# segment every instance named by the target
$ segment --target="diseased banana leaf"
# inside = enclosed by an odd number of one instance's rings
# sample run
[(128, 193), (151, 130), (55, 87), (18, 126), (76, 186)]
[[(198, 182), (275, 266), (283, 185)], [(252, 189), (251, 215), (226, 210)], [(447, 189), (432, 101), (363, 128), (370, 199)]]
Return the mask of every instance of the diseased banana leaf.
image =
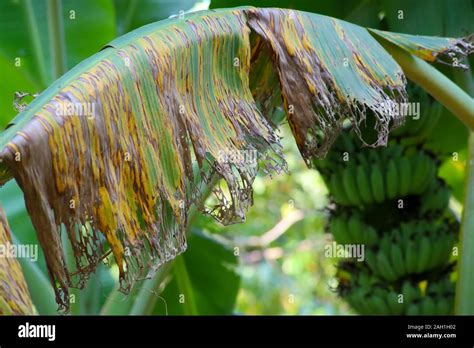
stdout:
[(474, 46), (472, 42), (473, 37), (465, 39), (448, 38), (440, 37), (422, 36), (407, 34), (395, 33), (373, 29), (371, 31), (418, 57), (429, 62), (443, 62), (454, 66), (458, 66), (464, 68), (468, 68), (459, 61), (459, 57), (467, 55), (474, 51)]
[[(161, 265), (186, 249), (185, 232), (189, 207), (193, 204), (225, 224), (241, 221), (252, 202), (252, 183), (261, 164), (267, 173), (284, 171), (286, 165), (281, 153), (274, 117), (276, 106), (281, 103), (303, 157), (309, 165), (313, 157), (323, 157), (336, 138), (345, 119), (350, 119), (357, 132), (369, 110), (374, 115), (378, 138), (374, 145), (385, 144), (390, 128), (404, 121), (395, 113), (396, 103), (405, 101), (405, 78), (400, 68), (392, 58), (364, 28), (325, 16), (290, 10), (245, 8), (201, 12), (182, 19), (176, 18), (148, 25), (115, 40), (97, 54), (81, 63), (54, 83), (17, 116), (0, 136), (0, 184), (14, 177), (24, 192), (26, 205), (45, 255), (48, 271), (55, 290), (58, 303), (67, 311), (69, 286), (82, 286), (101, 260), (111, 252), (119, 268), (122, 290), (127, 291), (137, 278), (152, 274)], [(223, 180), (214, 191), (216, 205), (209, 207), (201, 207), (199, 191), (215, 176)], [(75, 265), (67, 265), (59, 232), (59, 225), (64, 225), (75, 256)]]
[(21, 267), (15, 255), (11, 255), (9, 251), (13, 245), (8, 223), (2, 208), (0, 206), (0, 244), (2, 251), (2, 255), (0, 255), (0, 315), (29, 315), (34, 314), (33, 306), (27, 285), (25, 281)]

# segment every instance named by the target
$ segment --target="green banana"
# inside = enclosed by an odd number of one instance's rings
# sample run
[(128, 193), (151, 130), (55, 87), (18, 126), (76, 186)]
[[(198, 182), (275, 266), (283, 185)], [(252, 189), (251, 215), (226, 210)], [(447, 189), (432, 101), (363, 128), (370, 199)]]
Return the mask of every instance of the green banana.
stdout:
[(388, 260), (390, 257), (390, 251), (392, 243), (390, 237), (390, 235), (385, 235), (381, 240), (379, 245), (380, 249), (385, 255), (387, 258)]
[(449, 278), (445, 278), (444, 281), (444, 289), (445, 289), (443, 293), (446, 294), (453, 295), (454, 297), (455, 289), (455, 283), (450, 281)]
[(420, 210), (420, 215), (424, 215), (431, 211), (433, 211), (434, 205), (436, 204), (435, 199), (435, 193), (430, 191), (428, 191), (423, 195), (422, 196)]
[(426, 191), (432, 183), (435, 178), (436, 170), (436, 166), (434, 162), (429, 156), (426, 155), (422, 157), (423, 165), (422, 167), (423, 171), (423, 175), (422, 173), (423, 180), (419, 186), (417, 186), (417, 191), (415, 191), (416, 194), (420, 194)]
[(431, 255), (431, 250), (430, 241), (426, 236), (422, 236), (420, 241), (419, 244), (418, 259), (417, 268), (417, 273), (421, 273), (427, 270), (430, 261)]
[(375, 295), (373, 295), (367, 299), (368, 304), (373, 310), (376, 314), (381, 315), (389, 313), (389, 309), (384, 299), (379, 296)]
[(440, 297), (437, 299), (436, 308), (436, 314), (439, 315), (451, 315), (451, 307), (449, 302), (446, 298), (442, 297)]
[(358, 206), (362, 204), (362, 200), (359, 194), (359, 190), (357, 188), (355, 168), (354, 165), (350, 164), (344, 169), (342, 174), (343, 184), (344, 189), (347, 194), (347, 198), (352, 205)]
[(376, 150), (372, 149), (373, 150), (368, 150), (368, 152), (367, 152), (369, 160), (372, 165), (380, 166), (382, 162), (380, 157), (379, 156), (378, 152)]
[(364, 270), (358, 274), (358, 283), (361, 287), (366, 288), (371, 288), (374, 282), (374, 279)]
[(380, 272), (378, 268), (377, 261), (375, 253), (371, 250), (367, 250), (365, 256), (366, 262), (369, 267), (374, 274), (379, 274)]
[(445, 257), (447, 248), (450, 251), (452, 247), (449, 236), (445, 235), (450, 232), (443, 229), (438, 231), (440, 232), (436, 235), (436, 240), (430, 243), (432, 248), (431, 253), (431, 257), (429, 262), (430, 268), (435, 268), (441, 265), (445, 264), (450, 260)]
[(409, 305), (406, 313), (407, 315), (414, 316), (420, 315), (420, 310), (417, 304), (415, 304), (413, 303)]
[(441, 212), (445, 210), (449, 204), (450, 195), (451, 193), (449, 188), (445, 186), (441, 186), (441, 182), (437, 182), (434, 191), (427, 191), (422, 197), (422, 204), (420, 210), (421, 216), (429, 212)]
[(422, 153), (424, 152), (418, 151), (411, 159), (413, 171), (412, 183), (411, 188), (412, 192), (416, 193), (420, 193), (420, 188), (422, 188), (425, 183), (426, 179), (426, 174), (429, 172), (428, 163), (429, 160), (427, 156)]
[(451, 192), (449, 188), (445, 186), (442, 186), (438, 191), (435, 197), (436, 202), (438, 203), (436, 207), (436, 210), (440, 211), (444, 211), (448, 207), (451, 194)]
[(381, 271), (380, 276), (389, 281), (392, 282), (398, 279), (397, 275), (392, 268), (392, 267), (387, 257), (383, 252), (379, 251), (376, 257), (378, 270), (379, 269)]
[(347, 195), (343, 187), (342, 181), (340, 178), (339, 174), (336, 172), (331, 175), (330, 184), (333, 189), (332, 193), (336, 202), (342, 205), (348, 205), (349, 203), (349, 199), (348, 201)]
[(407, 158), (409, 159), (418, 152), (417, 148), (414, 146), (410, 146), (408, 147), (404, 147), (404, 148), (401, 154), (398, 156), (396, 157), (402, 157), (400, 156), (404, 153)]
[(440, 257), (441, 264), (445, 264), (445, 263), (449, 262), (452, 256), (453, 247), (455, 242), (453, 237), (451, 234), (447, 234), (446, 236), (445, 234), (445, 248), (443, 248), (442, 253)]
[(428, 116), (427, 118), (427, 114), (422, 114), (424, 115), (420, 115), (420, 118), (416, 120), (413, 120), (411, 129), (410, 134), (416, 135), (420, 134), (427, 122)]
[(356, 311), (360, 313), (360, 314), (367, 315), (375, 314), (376, 313), (372, 312), (372, 308), (368, 306), (367, 302), (365, 298), (365, 293), (364, 289), (359, 288), (352, 291), (351, 292), (347, 297), (352, 306), (356, 309)]
[(406, 271), (403, 256), (402, 250), (399, 244), (392, 243), (391, 248), (390, 256), (391, 256), (390, 260), (392, 264), (394, 269), (398, 276), (402, 276), (406, 274)]
[(342, 215), (339, 219), (340, 222), (339, 229), (340, 227), (341, 241), (338, 243), (343, 244), (351, 244), (352, 242), (352, 237), (349, 230), (347, 222), (347, 217), (346, 215)]
[(416, 247), (416, 245), (413, 241), (409, 240), (405, 248), (406, 253), (405, 254), (405, 267), (408, 273), (412, 274), (417, 272), (418, 260), (417, 255), (418, 251)]
[(422, 300), (420, 308), (420, 314), (423, 315), (432, 315), (436, 314), (436, 308), (435, 303), (431, 297), (427, 296)]
[(397, 167), (399, 175), (399, 193), (402, 197), (407, 195), (410, 191), (411, 182), (412, 178), (412, 173), (411, 164), (409, 160), (405, 157), (400, 157), (398, 161), (397, 162)]
[(414, 287), (409, 281), (405, 281), (402, 286), (403, 302), (406, 306), (412, 303), (419, 298), (420, 294), (420, 293), (419, 289)]
[(376, 165), (372, 165), (371, 167), (371, 171), (370, 175), (372, 191), (374, 198), (377, 203), (382, 203), (385, 199), (385, 193), (383, 176), (381, 172), (380, 167)]
[(356, 171), (356, 180), (359, 193), (363, 203), (368, 205), (374, 203), (374, 198), (372, 193), (371, 186), (369, 179), (368, 173), (363, 166), (364, 165), (358, 165)]
[[(435, 103), (429, 107), (429, 118), (425, 116), (426, 121), (419, 133), (419, 136), (424, 137), (425, 137), (430, 134), (437, 124), (439, 119), (442, 115), (443, 107), (440, 103)], [(428, 113), (425, 113), (425, 115), (428, 115)]]
[(412, 238), (413, 234), (413, 229), (412, 229), (410, 224), (406, 223), (402, 223), (400, 226), (400, 233), (402, 238), (401, 239), (406, 243)]
[(392, 144), (386, 148), (390, 150), (389, 152), (389, 156), (388, 154), (387, 159), (391, 159), (400, 157), (403, 153), (404, 147), (399, 144)]
[(388, 306), (389, 310), (389, 312), (383, 314), (399, 315), (403, 314), (404, 308), (404, 304), (398, 302), (398, 294), (397, 294), (393, 291), (389, 291), (386, 295), (386, 302)]
[(399, 176), (395, 163), (393, 159), (388, 160), (386, 179), (387, 187), (387, 197), (391, 199), (396, 198), (398, 194), (398, 190), (399, 182), (398, 178)]
[(375, 294), (375, 295), (385, 299), (386, 297), (387, 290), (379, 286), (374, 286), (372, 289), (373, 294)]
[(437, 281), (439, 282), (430, 282), (427, 287), (426, 292), (427, 295), (432, 296), (437, 296), (441, 294), (443, 294), (442, 283), (442, 282)]
[(376, 244), (378, 240), (378, 238), (377, 231), (371, 226), (369, 226), (365, 225), (364, 237), (365, 243), (368, 246), (372, 246)]
[(337, 243), (344, 244), (344, 242), (343, 242), (345, 237), (342, 230), (341, 223), (342, 225), (341, 219), (336, 217), (331, 219), (329, 226), (334, 239)]
[(349, 135), (342, 134), (340, 137), (341, 141), (342, 150), (345, 152), (352, 153), (356, 151), (355, 146), (352, 140)]
[(388, 144), (384, 147), (381, 147), (378, 151), (376, 150), (371, 150), (373, 151), (377, 151), (378, 153), (380, 157), (382, 163), (386, 163), (391, 156), (393, 149), (393, 147)]
[(379, 315), (379, 310), (380, 310), (378, 306), (373, 302), (372, 297), (366, 297), (365, 299), (366, 305), (369, 311), (368, 310), (369, 315)]
[(369, 160), (365, 154), (365, 152), (361, 152), (357, 154), (356, 157), (357, 160), (359, 165), (363, 166), (364, 169), (368, 172), (370, 169), (370, 164)]
[(352, 214), (349, 219), (348, 222), (347, 227), (348, 225), (349, 234), (351, 237), (351, 243), (356, 244), (364, 244), (364, 227), (362, 223), (358, 214)]

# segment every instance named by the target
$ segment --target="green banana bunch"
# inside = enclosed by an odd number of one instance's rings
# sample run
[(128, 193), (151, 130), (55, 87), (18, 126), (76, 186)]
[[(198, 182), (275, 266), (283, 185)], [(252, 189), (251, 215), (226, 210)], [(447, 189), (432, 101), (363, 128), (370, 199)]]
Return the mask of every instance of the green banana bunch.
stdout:
[[(459, 226), (447, 209), (451, 192), (444, 182), (436, 177), (440, 163), (434, 154), (423, 149), (420, 144), (432, 127), (432, 120), (438, 117), (441, 107), (430, 114), (424, 112), (418, 120), (408, 120), (407, 125), (396, 132), (402, 137), (390, 141), (387, 147), (375, 149), (363, 147), (355, 136), (345, 131), (338, 139), (325, 159), (316, 161), (315, 165), (322, 174), (333, 200), (337, 204), (330, 211), (329, 228), (336, 242), (342, 244), (362, 244), (366, 246), (364, 263), (345, 260), (339, 262), (336, 277), (339, 281), (337, 291), (358, 313), (370, 315), (447, 315), (453, 312), (454, 284), (449, 280), (455, 260), (452, 250), (457, 240)], [(400, 210), (397, 200), (402, 198), (408, 203)]]
[[(452, 315), (454, 303), (455, 284), (449, 280), (449, 273), (446, 273), (440, 280), (428, 282), (428, 284), (424, 292), (421, 296), (418, 296), (413, 300), (409, 302), (407, 298), (407, 303), (409, 303), (407, 310), (407, 315)], [(414, 290), (409, 288), (414, 286), (412, 285), (403, 289), (404, 295), (408, 291)]]
[(372, 204), (375, 200), (369, 180), (369, 170), (362, 164), (358, 164), (356, 171), (356, 182), (359, 194), (364, 205), (368, 205)]
[(411, 154), (410, 159), (413, 170), (411, 193), (416, 194), (421, 194), (427, 189), (429, 185), (433, 180), (436, 174), (436, 164), (434, 160), (432, 160), (428, 154), (420, 150)]
[[(436, 162), (432, 159), (428, 153), (413, 147), (407, 148), (403, 153), (399, 144), (397, 144), (392, 151), (396, 154), (393, 156), (390, 154), (383, 156), (386, 164), (385, 173), (386, 193), (387, 199), (393, 199), (400, 198), (411, 195), (416, 195), (425, 192), (430, 184), (435, 179), (436, 173)], [(384, 153), (385, 148), (382, 153)]]
[(350, 244), (352, 241), (348, 229), (346, 217), (339, 216), (341, 217), (333, 217), (329, 223), (329, 227), (335, 241), (340, 244)]
[(378, 241), (377, 231), (372, 227), (363, 222), (361, 214), (354, 211), (350, 216), (344, 212), (336, 215), (332, 215), (329, 226), (336, 242), (340, 244), (362, 244), (368, 246), (374, 246)]
[(410, 192), (412, 181), (413, 170), (412, 169), (410, 160), (406, 157), (399, 157), (396, 159), (396, 163), (399, 175), (399, 182), (398, 180), (399, 188), (399, 192), (401, 197), (407, 196)]
[(370, 174), (371, 186), (374, 197), (376, 203), (382, 203), (385, 199), (386, 195), (385, 191), (384, 176), (379, 166), (375, 164), (372, 164)]
[(426, 221), (418, 221), (410, 223), (403, 223), (400, 227), (384, 234), (376, 248), (372, 248), (366, 251), (366, 261), (372, 272), (381, 278), (391, 282), (398, 280), (412, 274), (421, 274), (432, 270), (438, 268), (446, 267), (449, 263), (451, 254), (455, 243), (455, 234), (449, 228), (457, 228), (446, 223), (436, 224), (431, 224)]
[[(436, 163), (429, 154), (412, 147), (404, 152), (403, 147), (398, 144), (379, 150), (369, 149), (362, 149), (359, 153), (350, 155), (347, 161), (342, 160), (342, 156), (332, 156), (334, 163), (330, 166), (323, 169), (327, 175), (326, 183), (336, 202), (341, 205), (362, 207), (382, 203), (386, 200), (397, 199), (411, 195), (428, 194), (431, 186), (436, 186)], [(448, 188), (435, 197), (428, 197), (435, 199), (446, 199), (450, 192)], [(427, 206), (426, 211), (438, 209), (433, 209)], [(341, 138), (350, 138), (346, 135), (341, 135)], [(441, 205), (438, 210), (446, 208)]]
[(420, 112), (418, 119), (415, 115), (407, 116), (404, 126), (394, 130), (391, 132), (391, 136), (401, 139), (402, 142), (413, 143), (418, 143), (423, 142), (426, 138), (436, 126), (443, 112), (443, 106), (435, 101), (431, 96), (417, 86), (408, 83), (407, 88), (411, 100), (417, 100), (420, 104)]
[(363, 204), (361, 195), (360, 195), (356, 179), (357, 174), (356, 169), (354, 162), (349, 162), (346, 168), (342, 172), (343, 182), (343, 186), (347, 195), (350, 205), (355, 206), (359, 206)]
[(448, 206), (451, 192), (450, 190), (442, 180), (436, 180), (431, 186), (429, 190), (422, 195), (421, 200), (420, 214), (424, 215), (430, 212), (440, 213), (446, 210)]
[(401, 283), (388, 283), (383, 281), (379, 278), (368, 273), (366, 269), (354, 266), (347, 263), (342, 263), (339, 267), (337, 275), (343, 273), (351, 277), (344, 282), (339, 284), (338, 291), (358, 313), (366, 315), (448, 315), (452, 313), (454, 294), (454, 283), (449, 280), (449, 273), (444, 273), (440, 279), (429, 281), (424, 281), (406, 280)]
[(332, 173), (330, 177), (329, 182), (326, 182), (327, 185), (330, 192), (331, 192), (334, 199), (336, 203), (343, 205), (349, 205), (350, 203), (348, 196), (343, 186), (342, 182), (342, 178), (340, 172), (335, 171), (337, 172)]
[(390, 199), (394, 199), (398, 197), (399, 197), (400, 193), (399, 184), (399, 176), (400, 176), (394, 159), (390, 159), (387, 166), (387, 175), (386, 173), (387, 178), (386, 183), (387, 181), (387, 197)]

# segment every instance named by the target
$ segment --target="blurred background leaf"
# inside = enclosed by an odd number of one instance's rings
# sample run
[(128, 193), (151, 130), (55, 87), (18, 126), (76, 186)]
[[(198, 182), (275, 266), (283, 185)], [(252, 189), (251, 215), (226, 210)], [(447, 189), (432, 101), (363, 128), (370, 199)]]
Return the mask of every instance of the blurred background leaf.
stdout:
[[(13, 94), (18, 91), (32, 93), (40, 92), (57, 78), (53, 75), (49, 44), (51, 39), (48, 33), (47, 0), (5, 0), (0, 2), (0, 68), (4, 81), (9, 81), (0, 85), (0, 127), (4, 127), (17, 113), (13, 107)], [(86, 58), (97, 52), (116, 37), (143, 25), (189, 10), (197, 2), (193, 0), (83, 0), (79, 1), (71, 0), (62, 0), (62, 6), (67, 70), (71, 68)]]
[(205, 315), (224, 315), (233, 313), (240, 284), (240, 277), (237, 271), (238, 259), (231, 247), (217, 237), (194, 229), (188, 239), (188, 251), (177, 258), (174, 263), (170, 281), (161, 295), (168, 305), (165, 307), (162, 301), (157, 301), (153, 314), (165, 315), (167, 310), (168, 315), (194, 314)]
[(379, 20), (377, 16), (379, 8), (378, 1), (372, 0), (345, 0), (342, 6), (341, 2), (331, 0), (281, 0), (277, 1), (273, 0), (211, 0), (210, 8), (218, 8), (242, 6), (269, 7), (290, 8), (298, 10), (317, 13), (328, 16), (344, 19), (363, 26), (378, 27)]
[(116, 32), (117, 36), (123, 35), (123, 34), (140, 27), (146, 24), (165, 19), (172, 15), (178, 15), (181, 11), (185, 12), (191, 9), (197, 1), (193, 0), (114, 0), (117, 21)]

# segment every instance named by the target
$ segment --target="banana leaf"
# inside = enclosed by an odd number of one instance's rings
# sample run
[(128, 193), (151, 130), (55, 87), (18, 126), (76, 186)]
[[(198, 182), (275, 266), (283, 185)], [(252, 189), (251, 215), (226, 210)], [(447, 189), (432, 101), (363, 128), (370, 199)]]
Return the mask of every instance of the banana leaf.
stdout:
[(429, 62), (438, 62), (467, 69), (467, 66), (463, 64), (458, 60), (459, 56), (468, 55), (474, 51), (474, 46), (472, 42), (473, 36), (463, 39), (424, 36), (407, 34), (394, 33), (373, 29), (371, 31), (414, 55)]
[[(122, 291), (128, 291), (136, 279), (151, 275), (164, 263), (186, 250), (185, 233), (189, 208), (195, 203), (203, 212), (226, 224), (242, 221), (252, 201), (252, 183), (260, 167), (268, 174), (284, 172), (286, 167), (281, 151), (274, 110), (281, 105), (304, 160), (310, 166), (314, 157), (323, 157), (337, 137), (345, 120), (350, 120), (358, 135), (369, 113), (373, 116), (378, 138), (371, 146), (385, 145), (390, 128), (400, 125), (404, 119), (396, 114), (396, 104), (406, 101), (405, 78), (399, 66), (365, 28), (326, 16), (291, 10), (242, 8), (200, 12), (183, 18), (174, 18), (144, 26), (113, 41), (98, 53), (79, 64), (44, 91), (0, 133), (0, 185), (15, 177), (25, 196), (26, 206), (44, 252), (50, 278), (56, 293), (56, 299), (64, 311), (69, 308), (69, 286), (83, 286), (98, 264), (111, 254), (118, 265)], [(200, 203), (201, 187), (216, 177), (221, 180), (214, 190), (214, 203), (208, 207)], [(75, 258), (75, 265), (67, 264), (60, 236), (61, 225), (65, 227)]]
[(27, 285), (20, 264), (16, 258), (18, 255), (11, 253), (12, 250), (18, 250), (13, 247), (13, 243), (8, 223), (6, 217), (2, 208), (0, 206), (0, 244), (1, 248), (0, 263), (0, 315), (29, 315), (34, 314), (33, 306)]

